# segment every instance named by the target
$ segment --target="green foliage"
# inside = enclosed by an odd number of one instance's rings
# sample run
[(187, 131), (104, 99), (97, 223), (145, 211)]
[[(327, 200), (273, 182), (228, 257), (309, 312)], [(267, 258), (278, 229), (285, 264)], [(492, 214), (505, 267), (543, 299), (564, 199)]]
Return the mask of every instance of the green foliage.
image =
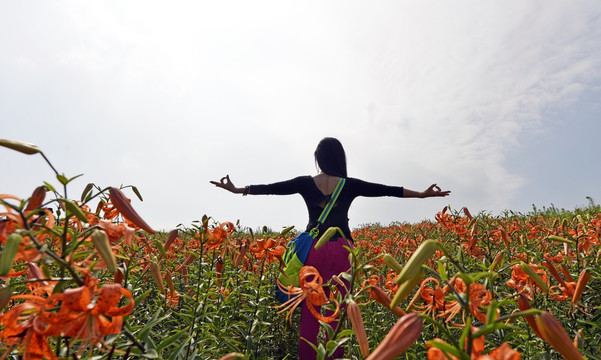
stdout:
[[(78, 200), (69, 199), (66, 187), (81, 176), (59, 175), (36, 145), (2, 140), (0, 145), (28, 154), (41, 154), (55, 172), (58, 186), (46, 183), (42, 192), (55, 196), (51, 200), (17, 199), (3, 194), (0, 203), (5, 210), (0, 227), (0, 312), (0, 353), (11, 359), (23, 358), (34, 332), (51, 352), (63, 358), (216, 359), (231, 353), (233, 358), (260, 359), (297, 359), (299, 311), (292, 315), (292, 326), (275, 307), (274, 286), (280, 265), (275, 247), (284, 245), (298, 233), (289, 228), (279, 233), (265, 227), (256, 231), (205, 216), (188, 227), (179, 225), (176, 236), (167, 243), (172, 233), (146, 233), (125, 219), (111, 206), (108, 189), (89, 183)], [(467, 210), (446, 209), (435, 216), (436, 221), (425, 221), (415, 224), (365, 225), (353, 232), (355, 246), (348, 249), (352, 267), (338, 277), (346, 282), (346, 298), (334, 291), (340, 310), (337, 327), (322, 322), (317, 344), (311, 344), (322, 360), (342, 346), (348, 359), (362, 359), (356, 334), (347, 317), (346, 303), (352, 300), (359, 305), (371, 352), (388, 337), (398, 318), (371, 293), (377, 287), (392, 297), (397, 289), (398, 273), (408, 274), (406, 284), (424, 271), (424, 279), (399, 306), (408, 312), (420, 312), (422, 324), (414, 342), (397, 358), (425, 359), (430, 348), (463, 359), (472, 359), (480, 337), (484, 337), (484, 355), (506, 343), (524, 359), (560, 359), (552, 341), (541, 339), (525, 320), (547, 311), (555, 315), (571, 340), (577, 338), (580, 353), (591, 359), (601, 358), (597, 345), (601, 342), (601, 270), (600, 263), (601, 207), (589, 199), (589, 205), (569, 211), (552, 207), (521, 214), (509, 211), (498, 216), (482, 213), (472, 217)], [(117, 272), (109, 271), (89, 237), (96, 229), (104, 229), (110, 238), (111, 249), (117, 261)], [(121, 296), (109, 311), (100, 306), (102, 285), (120, 284)], [(63, 329), (48, 337), (42, 332), (59, 313), (70, 326), (81, 326), (79, 333)], [(435, 239), (437, 244), (410, 266), (406, 263), (426, 239)], [(579, 299), (573, 299), (579, 275), (587, 268), (591, 277)], [(133, 311), (124, 315), (121, 325), (115, 312), (131, 303), (129, 292), (133, 298)], [(115, 321), (116, 331), (99, 331), (100, 320)], [(531, 309), (519, 309), (518, 293), (527, 296)], [(143, 200), (136, 186), (121, 186)], [(85, 287), (90, 292), (76, 298), (66, 298)], [(385, 265), (383, 258), (399, 264), (394, 272)], [(331, 279), (324, 285), (334, 290), (338, 283)], [(23, 303), (31, 307), (14, 315)], [(552, 275), (551, 263), (561, 270)], [(528, 275), (520, 279), (519, 270)], [(90, 204), (97, 200), (96, 211)], [(399, 339), (411, 333), (409, 328)], [(75, 321), (78, 315), (86, 321)]]

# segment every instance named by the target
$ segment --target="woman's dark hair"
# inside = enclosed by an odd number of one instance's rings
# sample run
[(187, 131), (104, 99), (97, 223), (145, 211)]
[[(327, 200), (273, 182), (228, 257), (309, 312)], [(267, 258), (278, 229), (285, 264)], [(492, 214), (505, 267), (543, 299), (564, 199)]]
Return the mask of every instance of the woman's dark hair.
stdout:
[(342, 145), (339, 140), (331, 137), (325, 137), (319, 143), (314, 154), (317, 165), (320, 170), (329, 175), (347, 178), (346, 156)]

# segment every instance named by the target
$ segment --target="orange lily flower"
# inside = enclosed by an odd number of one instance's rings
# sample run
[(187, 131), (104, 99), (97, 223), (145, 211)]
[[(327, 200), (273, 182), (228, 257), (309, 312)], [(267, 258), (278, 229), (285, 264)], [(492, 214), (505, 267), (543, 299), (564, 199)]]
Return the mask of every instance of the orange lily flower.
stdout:
[(45, 276), (40, 268), (34, 263), (28, 263), (28, 271), (27, 280), (40, 280), (35, 282), (28, 282), (27, 286), (31, 292), (32, 295), (39, 296), (45, 295), (46, 296), (51, 296), (57, 281), (47, 281)]
[[(449, 305), (445, 300), (446, 291), (439, 286), (439, 281), (434, 278), (430, 277), (423, 280), (420, 286), (419, 292), (421, 297), (426, 303), (426, 305), (416, 305), (416, 307), (422, 309), (420, 312), (432, 316), (436, 313), (440, 312), (444, 312)], [(425, 286), (430, 282), (435, 283), (434, 288), (429, 288)]]
[(166, 296), (166, 306), (171, 307), (175, 307), (179, 305), (179, 301), (180, 297), (179, 293), (176, 291), (172, 292), (168, 292)]
[[(515, 289), (519, 293), (525, 295), (528, 299), (532, 300), (534, 297), (534, 289), (538, 286), (534, 280), (523, 271), (519, 264), (515, 264), (512, 268), (512, 276), (510, 280), (506, 282), (507, 285)], [(528, 264), (533, 270), (542, 280), (546, 284), (548, 284), (548, 281), (546, 272), (535, 264)]]
[(372, 274), (370, 277), (362, 282), (362, 289), (368, 288), (367, 289), (367, 291), (369, 295), (369, 297), (365, 303), (361, 304), (362, 305), (369, 303), (369, 300), (373, 298), (372, 290), (371, 286), (378, 286), (380, 282), (380, 278), (378, 275)]
[(255, 243), (250, 244), (249, 252), (250, 251), (255, 254), (259, 257), (267, 256), (267, 262), (271, 263), (278, 259), (283, 268), (285, 264), (282, 257), (287, 249), (272, 239), (264, 240), (266, 239), (257, 239)]
[[(6, 212), (0, 212), (0, 218), (5, 217), (0, 223), (0, 242), (4, 244), (9, 234), (13, 233), (18, 228), (24, 228), (24, 224), (22, 218), (19, 214), (15, 213), (11, 207), (4, 203), (4, 207), (6, 208)], [(4, 194), (0, 194), (0, 200), (11, 199), (21, 203), (22, 199), (12, 195)]]
[[(286, 294), (294, 296), (286, 302), (275, 307), (277, 308), (283, 308), (276, 313), (288, 312), (286, 319), (292, 320), (292, 312), (300, 305), (303, 300), (307, 300), (307, 307), (316, 319), (328, 323), (334, 321), (339, 312), (339, 305), (337, 301), (333, 299), (328, 300), (322, 287), (323, 279), (315, 267), (311, 266), (305, 266), (300, 270), (299, 277), (299, 287), (291, 286), (287, 288), (282, 285), (278, 279), (277, 283), (278, 287)], [(333, 314), (326, 317), (319, 313), (314, 306), (321, 306), (331, 302), (335, 303), (336, 308)]]
[(2, 356), (3, 359), (11, 352), (14, 347), (19, 347), (19, 352), (23, 354), (23, 359), (58, 359), (48, 343), (48, 335), (44, 334), (47, 332), (40, 324), (40, 314), (43, 308), (43, 298), (40, 298), (41, 301), (29, 301), (15, 306), (2, 315), (1, 320), (4, 328), (0, 333), (0, 337), (9, 348)]
[(385, 287), (393, 294), (397, 292), (399, 288), (399, 286), (395, 281), (395, 280), (398, 275), (393, 270), (389, 270), (387, 273), (387, 279), (386, 277)]
[[(521, 356), (520, 353), (512, 349), (507, 343), (503, 343), (502, 345), (486, 354), (482, 354), (485, 349), (485, 343), (484, 336), (481, 336), (472, 340), (472, 347), (470, 357), (471, 360), (520, 360)], [(455, 356), (446, 353), (440, 349), (435, 347), (428, 343), (427, 345), (429, 348), (427, 354), (428, 360), (459, 360)], [(469, 330), (473, 333), (479, 330), (477, 327), (473, 327)], [(445, 343), (444, 341), (436, 337), (433, 341)], [(466, 352), (468, 344), (466, 340), (465, 347)]]
[[(476, 283), (472, 283), (469, 287), (469, 312), (477, 318), (481, 323), (486, 323), (486, 314), (480, 311), (480, 308), (490, 305), (492, 298), (491, 294), (482, 284)], [(439, 316), (446, 316), (448, 322), (463, 308), (458, 302), (454, 301), (447, 308), (444, 313)], [(450, 282), (458, 293), (467, 293), (467, 287), (464, 281), (460, 278), (453, 278)], [(445, 292), (449, 292), (450, 288), (447, 284), (445, 287)]]
[[(471, 360), (521, 360), (521, 354), (513, 349), (505, 342), (497, 348), (484, 355), (472, 353)], [(458, 360), (457, 357), (450, 354), (445, 354), (441, 349), (433, 347), (428, 348), (427, 356), (428, 360)], [(441, 339), (435, 338), (434, 341), (443, 342)]]
[[(560, 275), (553, 263), (552, 258), (548, 257), (545, 261), (546, 267), (553, 277), (557, 280), (558, 284), (550, 287), (549, 290), (550, 295), (554, 300), (561, 301), (573, 296), (576, 284), (576, 282), (570, 281), (566, 282)], [(561, 293), (556, 293), (554, 289), (559, 289)]]
[[(77, 339), (82, 339), (83, 343), (80, 347), (80, 353), (84, 352), (87, 344), (94, 345), (102, 342), (102, 337), (107, 335), (118, 334), (122, 328), (124, 316), (128, 315), (133, 311), (134, 301), (132, 294), (118, 284), (104, 284), (98, 291), (97, 286), (98, 280), (87, 274), (84, 279), (84, 285), (78, 288), (67, 289), (62, 293), (57, 293), (48, 298), (48, 303), (62, 301), (60, 309), (57, 313), (45, 312), (42, 319), (48, 326), (45, 332), (54, 335), (58, 332), (63, 335)], [(121, 307), (117, 307), (122, 296), (129, 298), (129, 302)]]
[(133, 236), (135, 230), (131, 227), (123, 223), (116, 224), (108, 220), (103, 219), (98, 221), (98, 227), (106, 232), (109, 238), (110, 244), (114, 243), (118, 241), (124, 237), (130, 241)]
[(204, 244), (208, 249), (212, 249), (217, 247), (221, 245), (223, 241), (227, 239), (227, 236), (231, 235), (234, 232), (235, 228), (234, 224), (230, 222), (225, 222), (216, 227), (209, 230), (208, 235), (208, 241)]

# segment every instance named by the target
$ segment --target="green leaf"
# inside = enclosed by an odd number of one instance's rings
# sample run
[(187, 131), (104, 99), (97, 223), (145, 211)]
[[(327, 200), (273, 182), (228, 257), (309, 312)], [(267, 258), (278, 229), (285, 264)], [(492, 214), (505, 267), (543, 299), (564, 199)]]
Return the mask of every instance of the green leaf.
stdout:
[(326, 352), (327, 354), (331, 354), (337, 349), (339, 345), (336, 341), (332, 340), (331, 340), (327, 342), (326, 347)]
[(135, 298), (135, 306), (137, 306), (141, 304), (150, 294), (154, 289), (150, 288), (152, 289), (148, 289), (147, 291)]
[(56, 191), (54, 187), (50, 184), (48, 182), (44, 182), (44, 184), (48, 189), (48, 190), (53, 192), (56, 193)]
[[(157, 347), (157, 352), (161, 353), (160, 352), (175, 342), (178, 341), (181, 336), (186, 335), (188, 334), (189, 326), (162, 340)], [(184, 342), (187, 342), (187, 338), (186, 341)]]
[(477, 331), (471, 335), (475, 338), (492, 333), (500, 329), (507, 329), (514, 328), (513, 326), (507, 325), (502, 322), (493, 322), (493, 323), (485, 325)]
[(68, 182), (70, 182), (84, 175), (85, 174), (80, 174), (78, 175), (77, 175), (69, 179)]
[(143, 199), (138, 189), (136, 188), (138, 187), (132, 186), (132, 189), (133, 191), (140, 200), (141, 201), (143, 201)]
[(469, 285), (473, 283), (474, 283), (474, 278), (471, 276), (465, 273), (458, 273), (457, 276), (464, 280), (466, 286), (469, 288)]
[(338, 339), (334, 341), (335, 340), (331, 340), (326, 344), (327, 354), (328, 356), (332, 356), (335, 351), (342, 345), (351, 339), (349, 337), (345, 337), (345, 338)]
[(470, 274), (471, 278), (474, 282), (481, 278), (493, 276), (497, 276), (498, 274), (499, 273), (489, 271), (486, 271), (482, 272), (472, 273)]
[(355, 334), (355, 332), (351, 329), (346, 329), (339, 332), (338, 338), (347, 337)]
[(463, 329), (462, 334), (459, 340), (459, 346), (463, 348), (465, 348), (466, 344), (466, 341), (468, 336), (471, 332), (471, 317), (468, 317), (466, 321), (466, 325)]
[(444, 262), (439, 260), (437, 263), (438, 273), (440, 274), (441, 278), (443, 281), (447, 281), (448, 279), (447, 277), (446, 266)]
[(152, 328), (157, 324), (169, 318), (170, 316), (168, 315), (161, 318), (158, 318), (159, 315), (162, 309), (158, 309), (156, 313), (155, 313), (150, 321), (140, 330), (138, 335), (136, 336), (147, 344), (152, 343), (154, 349), (155, 348), (156, 348), (149, 335)]
[(488, 306), (486, 315), (486, 319), (487, 319), (486, 323), (489, 324), (494, 322), (497, 316), (497, 310), (499, 305), (497, 301), (493, 300), (491, 304)]
[(319, 321), (320, 325), (325, 328), (328, 336), (328, 338), (332, 338), (334, 330), (331, 325), (327, 323), (320, 320)]
[(527, 310), (508, 314), (500, 317), (495, 320), (498, 322), (503, 321), (510, 318), (514, 318), (523, 316), (534, 315), (539, 315), (541, 312), (541, 310), (533, 308)]
[(69, 181), (64, 175), (58, 174), (56, 176), (59, 181), (62, 185), (64, 185), (68, 184)]
[(155, 240), (155, 245), (161, 255), (164, 259), (167, 259), (167, 254), (165, 249), (161, 241), (157, 240)]
[(81, 195), (81, 200), (82, 202), (86, 200), (87, 200), (88, 193), (90, 193), (94, 186), (94, 184), (92, 183), (88, 183), (84, 189)]

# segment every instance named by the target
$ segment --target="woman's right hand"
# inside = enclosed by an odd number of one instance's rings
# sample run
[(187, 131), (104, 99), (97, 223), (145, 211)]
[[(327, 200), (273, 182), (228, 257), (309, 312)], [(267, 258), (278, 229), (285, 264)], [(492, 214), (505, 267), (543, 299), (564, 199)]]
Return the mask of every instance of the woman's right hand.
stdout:
[(216, 186), (231, 192), (234, 193), (243, 193), (244, 189), (236, 188), (230, 179), (228, 174), (227, 176), (223, 177), (218, 181), (210, 181), (210, 183)]

